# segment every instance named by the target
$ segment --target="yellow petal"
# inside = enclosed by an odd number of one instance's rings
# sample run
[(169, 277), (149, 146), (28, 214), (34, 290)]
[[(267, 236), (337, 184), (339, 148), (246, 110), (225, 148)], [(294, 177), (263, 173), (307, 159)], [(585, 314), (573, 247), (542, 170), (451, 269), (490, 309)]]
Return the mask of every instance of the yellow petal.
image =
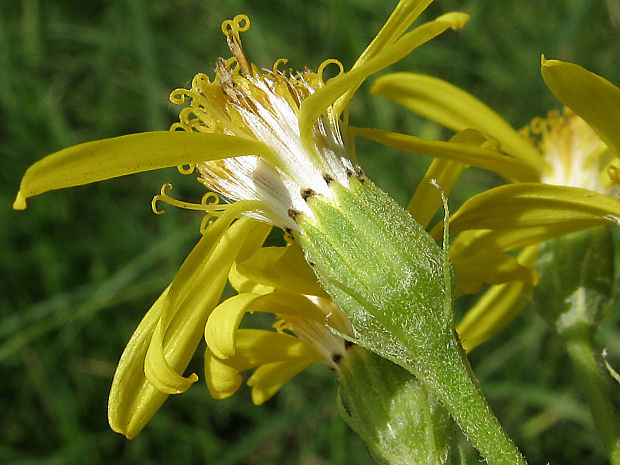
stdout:
[(516, 250), (573, 232), (579, 231), (590, 227), (597, 226), (591, 221), (575, 221), (573, 222), (564, 222), (556, 224), (548, 224), (540, 226), (522, 227), (515, 229), (481, 230), (469, 230), (461, 232), (451, 245), (451, 252), (455, 250), (464, 255), (469, 255), (477, 253), (477, 251), (487, 249), (495, 249), (499, 251), (508, 252)]
[(257, 224), (255, 228), (247, 236), (236, 257), (236, 261), (244, 261), (262, 247), (265, 241), (272, 229), (272, 225), (265, 222), (262, 222)]
[(108, 418), (110, 426), (113, 430), (126, 436), (130, 439), (136, 436), (142, 429), (163, 403), (169, 395), (158, 390), (147, 381), (144, 375), (144, 359), (154, 330), (160, 317), (163, 301), (168, 292), (167, 288), (149, 310), (135, 331), (123, 352), (115, 373), (109, 397), (108, 408)]
[[(408, 205), (407, 209), (418, 223), (426, 229), (438, 209), (442, 207), (443, 201), (439, 191), (433, 182), (437, 183), (441, 188), (445, 196), (448, 196), (461, 174), (469, 165), (451, 160), (435, 159), (429, 167), (424, 177), (419, 184)], [(470, 129), (464, 129), (450, 139), (451, 142), (481, 147), (489, 142), (488, 138), (481, 133)]]
[(13, 205), (14, 209), (22, 210), (26, 208), (26, 198), (52, 190), (81, 185), (135, 173), (187, 164), (196, 164), (204, 161), (234, 156), (255, 154), (271, 158), (269, 147), (259, 141), (226, 135), (176, 131), (155, 131), (129, 135), (80, 144), (62, 150), (46, 157), (32, 165), (26, 172), (21, 182), (20, 189)]
[(494, 250), (480, 249), (473, 255), (451, 254), (451, 259), (458, 277), (455, 295), (472, 294), (479, 291), (483, 283), (490, 284), (499, 284), (511, 281), (520, 281), (531, 286), (537, 283), (537, 275), (532, 267), (522, 265), (515, 257)]
[(537, 169), (519, 159), (507, 156), (490, 149), (449, 142), (433, 141), (414, 136), (375, 129), (361, 128), (355, 128), (353, 133), (392, 147), (411, 153), (443, 159), (452, 160), (493, 171), (510, 181), (536, 181), (540, 178)]
[[(239, 372), (256, 367), (263, 365), (274, 365), (282, 362), (286, 365), (291, 364), (298, 367), (298, 372), (320, 360), (321, 356), (312, 345), (295, 337), (279, 332), (249, 329), (238, 330), (237, 349), (235, 355), (224, 360), (218, 358), (207, 348), (205, 355), (205, 371), (206, 383), (212, 396), (219, 399), (228, 397), (236, 392), (242, 382)], [(261, 376), (259, 371), (258, 379), (259, 383), (257, 394), (263, 385), (267, 389), (274, 389)], [(283, 384), (286, 380), (281, 376), (275, 380), (281, 379)], [(265, 374), (274, 373), (268, 368)], [(296, 373), (291, 373), (289, 377)]]
[[(557, 228), (560, 224), (567, 228), (576, 224), (586, 227), (608, 224), (620, 224), (620, 201), (609, 196), (581, 188), (535, 183), (520, 183), (522, 184), (505, 185), (485, 191), (467, 200), (450, 219), (450, 233), (471, 229), (508, 229), (547, 226)], [(436, 227), (432, 232), (438, 234), (441, 228)]]
[(253, 311), (269, 312), (279, 315), (291, 315), (322, 323), (326, 323), (327, 319), (327, 314), (317, 305), (304, 295), (280, 289), (276, 289), (273, 293), (265, 295), (260, 299), (256, 300), (252, 306)]
[(215, 357), (207, 348), (205, 352), (204, 361), (205, 382), (210, 393), (214, 399), (224, 399), (230, 397), (238, 390), (242, 383), (243, 379), (237, 370), (224, 363)]
[(387, 46), (391, 44), (401, 36), (426, 8), (434, 0), (401, 0), (390, 15), (379, 32), (368, 46), (356, 61), (352, 68), (360, 67), (360, 65), (376, 55)]
[(243, 317), (253, 303), (258, 299), (262, 297), (260, 294), (252, 294), (244, 293), (232, 297), (226, 300), (217, 306), (209, 316), (205, 328), (205, 340), (209, 348), (214, 355), (220, 359), (224, 359), (234, 355), (235, 351), (236, 334)]
[[(445, 14), (430, 22), (426, 23), (403, 35), (395, 42), (384, 47), (380, 52), (357, 67), (332, 79), (324, 86), (304, 100), (299, 110), (299, 125), (301, 138), (310, 144), (312, 137), (312, 130), (318, 117), (324, 113), (330, 105), (346, 92), (351, 96), (367, 77), (398, 61), (410, 53), (414, 49), (450, 28), (455, 29), (462, 28), (470, 16), (455, 12)], [(347, 102), (341, 101), (340, 105), (345, 106)]]
[[(467, 313), (458, 325), (457, 330), (463, 346), (468, 353), (497, 333), (511, 321), (525, 305), (526, 301), (525, 291), (529, 288), (522, 282), (517, 281), (491, 287)], [(534, 266), (538, 251), (538, 245), (525, 250), (519, 255), (518, 260), (525, 265)]]
[(280, 332), (252, 329), (240, 329), (237, 334), (236, 355), (221, 361), (241, 372), (265, 364), (288, 360), (309, 360), (318, 361), (323, 359), (320, 353), (312, 345), (293, 336)]
[(247, 382), (248, 386), (252, 387), (252, 400), (255, 405), (260, 405), (268, 400), (289, 380), (294, 376), (303, 371), (315, 363), (313, 360), (304, 360), (298, 361), (291, 361), (275, 362), (258, 367)]
[[(164, 338), (170, 318), (164, 320), (160, 320), (156, 327), (147, 352), (144, 365), (145, 369), (145, 373), (149, 382), (160, 391), (169, 394), (178, 394), (186, 391), (194, 383), (199, 379), (196, 373), (191, 373), (187, 378), (179, 374), (180, 370), (173, 368), (166, 358), (163, 342)], [(194, 346), (190, 353), (189, 349), (187, 355), (191, 358), (196, 348)]]
[(471, 308), (457, 327), (457, 331), (464, 349), (469, 352), (490, 338), (516, 316), (526, 303), (524, 292), (525, 284), (519, 281), (493, 286), (479, 299), (475, 306)]
[(236, 350), (236, 341), (237, 331), (245, 313), (251, 311), (269, 312), (280, 315), (284, 314), (292, 315), (325, 323), (327, 316), (304, 295), (279, 290), (265, 295), (247, 293), (243, 293), (228, 299), (216, 307), (208, 318), (205, 329), (205, 340), (212, 353), (220, 359), (225, 359), (234, 355)]
[(589, 124), (603, 141), (620, 156), (620, 133), (618, 129), (620, 125), (620, 89), (604, 78), (585, 69), (575, 64), (554, 60), (546, 60), (542, 55), (541, 60), (541, 72), (544, 80), (548, 87), (562, 103), (569, 107)]
[(259, 249), (250, 257), (246, 260), (237, 264), (237, 271), (251, 280), (261, 284), (298, 293), (310, 295), (327, 296), (310, 267), (306, 262), (302, 250), (296, 245), (282, 247), (266, 247)]
[[(352, 68), (355, 69), (376, 55), (387, 46), (391, 44), (401, 36), (426, 8), (433, 0), (401, 0), (397, 5), (379, 32), (368, 46), (356, 61)], [(340, 115), (347, 103), (351, 98), (357, 88), (352, 88), (339, 98), (334, 105), (335, 115)]]
[[(263, 294), (243, 293), (226, 300), (215, 308), (208, 319), (205, 330), (205, 339), (213, 353), (218, 357), (224, 359), (234, 355), (235, 347), (235, 334), (245, 313), (250, 312), (263, 312), (275, 314), (279, 317), (283, 315), (289, 315), (326, 324), (328, 320), (338, 315), (327, 315), (332, 312), (329, 300), (317, 297), (310, 297), (300, 294), (279, 289)], [(311, 299), (321, 299), (322, 303), (315, 303)]]
[(471, 128), (488, 134), (499, 141), (503, 151), (518, 158), (541, 171), (550, 169), (545, 161), (535, 147), (525, 139), (498, 114), (474, 96), (463, 90), (443, 80), (425, 75), (410, 73), (393, 73), (379, 78), (372, 86), (371, 93), (387, 98), (427, 118), (456, 131)]
[(260, 249), (272, 228), (268, 223), (262, 223), (262, 228), (257, 226), (253, 233), (248, 235), (244, 243), (237, 256), (236, 261), (231, 268), (228, 279), (232, 287), (239, 293), (244, 293), (265, 294), (273, 292), (273, 287), (265, 286), (255, 282), (237, 271), (236, 262), (244, 261), (256, 252), (256, 250)]
[(169, 293), (163, 303), (161, 317), (155, 330), (145, 360), (144, 371), (149, 382), (163, 392), (172, 393), (181, 393), (197, 380), (195, 373), (186, 378), (180, 374), (187, 366), (204, 332), (204, 327), (209, 314), (218, 302), (226, 282), (229, 269), (247, 234), (255, 227), (258, 221), (242, 217), (226, 230), (241, 208), (242, 202), (237, 202), (210, 226), (203, 237), (185, 260), (171, 284)]
[(259, 283), (242, 274), (238, 271), (236, 263), (233, 263), (229, 275), (229, 282), (233, 288), (239, 293), (267, 294), (273, 292), (275, 288), (272, 286), (267, 286)]

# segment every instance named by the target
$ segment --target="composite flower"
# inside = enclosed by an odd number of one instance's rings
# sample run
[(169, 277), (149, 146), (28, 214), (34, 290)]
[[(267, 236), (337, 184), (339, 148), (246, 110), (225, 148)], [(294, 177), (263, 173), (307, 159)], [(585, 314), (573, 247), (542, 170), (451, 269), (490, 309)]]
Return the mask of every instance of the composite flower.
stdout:
[[(317, 211), (333, 204), (335, 197), (346, 200), (348, 189), (375, 189), (352, 159), (351, 143), (344, 120), (349, 100), (367, 77), (399, 60), (420, 45), (448, 29), (461, 28), (468, 16), (451, 12), (407, 32), (408, 28), (431, 1), (401, 1), (371, 44), (347, 73), (336, 60), (327, 60), (314, 72), (307, 69), (298, 73), (283, 68), (286, 60), (278, 60), (271, 69), (259, 69), (246, 58), (239, 34), (249, 28), (249, 19), (242, 14), (221, 25), (233, 57), (216, 61), (214, 80), (202, 73), (195, 76), (191, 89), (178, 89), (171, 94), (172, 103), (186, 104), (172, 130), (141, 133), (77, 145), (57, 152), (32, 165), (25, 174), (13, 207), (24, 210), (28, 198), (48, 191), (176, 165), (184, 173), (195, 172), (206, 187), (224, 196), (230, 203), (216, 202), (210, 193), (197, 205), (169, 198), (166, 186), (156, 200), (205, 212), (201, 238), (182, 265), (169, 287), (162, 293), (141, 322), (121, 358), (110, 394), (109, 417), (113, 429), (134, 438), (170, 394), (185, 392), (198, 378), (196, 374), (182, 376), (203, 335), (207, 335), (206, 369), (211, 392), (220, 397), (234, 391), (238, 372), (260, 365), (253, 382), (258, 400), (269, 397), (288, 376), (319, 360), (331, 365), (341, 355), (335, 348), (345, 344), (319, 325), (326, 324), (345, 337), (352, 333), (350, 324), (342, 318), (324, 291), (296, 293), (287, 297), (307, 302), (308, 315), (289, 314), (275, 304), (283, 291), (279, 282), (267, 295), (243, 292), (217, 307), (230, 272), (254, 257), (273, 224), (299, 239), (304, 237), (300, 229), (312, 230)], [(272, 337), (236, 327), (251, 302), (277, 314), (280, 322)], [(258, 342), (262, 336), (277, 339), (297, 354), (286, 360), (266, 357), (267, 345)], [(441, 251), (431, 238), (414, 229), (434, 254), (427, 264), (441, 270)], [(224, 348), (210, 336), (212, 325), (234, 338)], [(322, 81), (325, 66), (338, 66), (341, 73), (327, 82)], [(231, 374), (227, 386), (222, 372)], [(390, 226), (383, 219), (380, 227)], [(314, 289), (321, 289), (314, 278)], [(437, 299), (444, 299), (438, 289)]]
[[(562, 112), (552, 110), (546, 118), (536, 118), (524, 131), (516, 131), (494, 111), (472, 95), (440, 79), (412, 73), (397, 73), (380, 77), (373, 86), (372, 92), (396, 102), (411, 110), (454, 130), (461, 131), (470, 128), (488, 134), (502, 154), (492, 160), (429, 150), (427, 142), (413, 136), (371, 129), (357, 131), (362, 135), (413, 153), (432, 156), (452, 164), (460, 163), (492, 170), (511, 183), (488, 190), (471, 198), (450, 218), (451, 233), (459, 233), (452, 246), (453, 255), (469, 256), (482, 248), (492, 251), (509, 252), (522, 249), (518, 262), (534, 265), (537, 254), (537, 244), (555, 237), (599, 225), (617, 225), (620, 221), (620, 203), (618, 199), (620, 142), (616, 128), (620, 122), (620, 90), (605, 79), (577, 65), (543, 58), (541, 66), (542, 75), (550, 89), (566, 105)], [(516, 281), (492, 286), (464, 318), (458, 328), (466, 349), (473, 349), (505, 325), (524, 304), (523, 293), (526, 288), (525, 283)], [(527, 167), (527, 175), (504, 165), (509, 160), (518, 160)]]

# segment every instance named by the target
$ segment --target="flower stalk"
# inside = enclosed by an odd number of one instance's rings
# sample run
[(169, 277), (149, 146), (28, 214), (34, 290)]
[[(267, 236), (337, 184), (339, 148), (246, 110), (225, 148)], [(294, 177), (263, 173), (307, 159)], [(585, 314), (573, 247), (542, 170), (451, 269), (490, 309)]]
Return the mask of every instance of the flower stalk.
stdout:
[(614, 252), (612, 233), (610, 227), (600, 227), (549, 241), (543, 245), (538, 266), (541, 280), (533, 295), (535, 306), (562, 340), (602, 441), (607, 451), (611, 464), (620, 464), (620, 424), (610, 398), (602, 358), (594, 346), (594, 338), (599, 325), (614, 299)]
[(565, 339), (565, 347), (571, 361), (575, 376), (579, 383), (602, 441), (608, 454), (610, 463), (614, 465), (620, 465), (620, 426), (615, 409), (610, 400), (606, 373), (603, 369), (600, 353), (594, 349), (592, 338), (588, 334), (578, 335), (574, 333)]

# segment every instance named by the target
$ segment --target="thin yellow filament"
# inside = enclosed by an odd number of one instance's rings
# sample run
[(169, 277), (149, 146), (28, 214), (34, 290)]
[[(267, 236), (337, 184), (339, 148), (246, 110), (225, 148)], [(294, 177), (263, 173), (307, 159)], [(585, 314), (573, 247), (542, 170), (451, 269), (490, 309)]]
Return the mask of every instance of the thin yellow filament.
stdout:
[(192, 174), (195, 170), (195, 165), (193, 164), (190, 164), (186, 165), (181, 165), (177, 166), (177, 169), (181, 174), (186, 175)]
[(240, 39), (239, 32), (243, 32), (248, 30), (250, 26), (250, 21), (246, 14), (236, 15), (232, 20), (227, 20), (222, 23), (222, 31), (226, 37), (229, 48), (235, 57), (244, 75), (249, 76), (255, 73), (251, 65), (244, 52)]
[(289, 73), (292, 73), (292, 68), (288, 68), (283, 70), (284, 71), (279, 71), (278, 69), (280, 65), (284, 65), (288, 63), (288, 59), (283, 58), (279, 58), (281, 59), (276, 60), (272, 68), (272, 72), (276, 75), (281, 74), (284, 76)]
[(228, 37), (230, 33), (232, 33), (238, 36), (239, 32), (243, 32), (247, 31), (250, 27), (250, 21), (248, 16), (244, 14), (239, 14), (231, 20), (226, 20), (222, 22), (221, 29), (223, 34)]
[(203, 211), (207, 213), (211, 216), (217, 216), (230, 207), (230, 204), (220, 204), (220, 199), (217, 193), (211, 192), (206, 193), (202, 198), (201, 203), (199, 204), (181, 201), (173, 198), (166, 193), (173, 188), (172, 184), (167, 183), (162, 186), (159, 195), (154, 196), (151, 203), (152, 209), (155, 214), (160, 215), (164, 213), (164, 210), (157, 208), (157, 202), (163, 202), (179, 208), (197, 211)]
[(340, 61), (335, 59), (327, 59), (320, 64), (317, 70), (317, 76), (322, 86), (325, 82), (323, 78), (323, 74), (325, 69), (328, 65), (333, 64), (337, 65), (340, 71), (333, 77), (337, 77), (344, 73), (344, 67)]

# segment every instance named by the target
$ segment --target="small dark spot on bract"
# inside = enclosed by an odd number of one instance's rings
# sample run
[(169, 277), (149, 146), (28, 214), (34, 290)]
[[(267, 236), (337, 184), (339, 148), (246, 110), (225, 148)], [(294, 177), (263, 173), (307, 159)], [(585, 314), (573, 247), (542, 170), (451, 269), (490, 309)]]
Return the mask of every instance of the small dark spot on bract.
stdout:
[(355, 168), (355, 171), (357, 175), (360, 182), (363, 183), (365, 182), (365, 176), (364, 172), (360, 166), (358, 164)]
[(316, 192), (313, 190), (309, 188), (303, 188), (305, 189), (301, 189), (301, 195), (304, 201), (307, 201), (309, 197), (316, 195)]
[(288, 216), (292, 218), (292, 219), (296, 221), (297, 217), (298, 217), (303, 213), (298, 210), (291, 208), (290, 208), (287, 213), (288, 213)]
[(343, 357), (342, 354), (338, 353), (332, 355), (332, 360), (334, 363), (338, 363), (342, 358)]
[(323, 176), (324, 181), (328, 184), (330, 184), (334, 180), (332, 176), (327, 173), (324, 173)]
[(344, 343), (345, 349), (347, 349), (353, 346), (354, 345), (355, 345), (354, 343), (348, 340), (345, 340)]

